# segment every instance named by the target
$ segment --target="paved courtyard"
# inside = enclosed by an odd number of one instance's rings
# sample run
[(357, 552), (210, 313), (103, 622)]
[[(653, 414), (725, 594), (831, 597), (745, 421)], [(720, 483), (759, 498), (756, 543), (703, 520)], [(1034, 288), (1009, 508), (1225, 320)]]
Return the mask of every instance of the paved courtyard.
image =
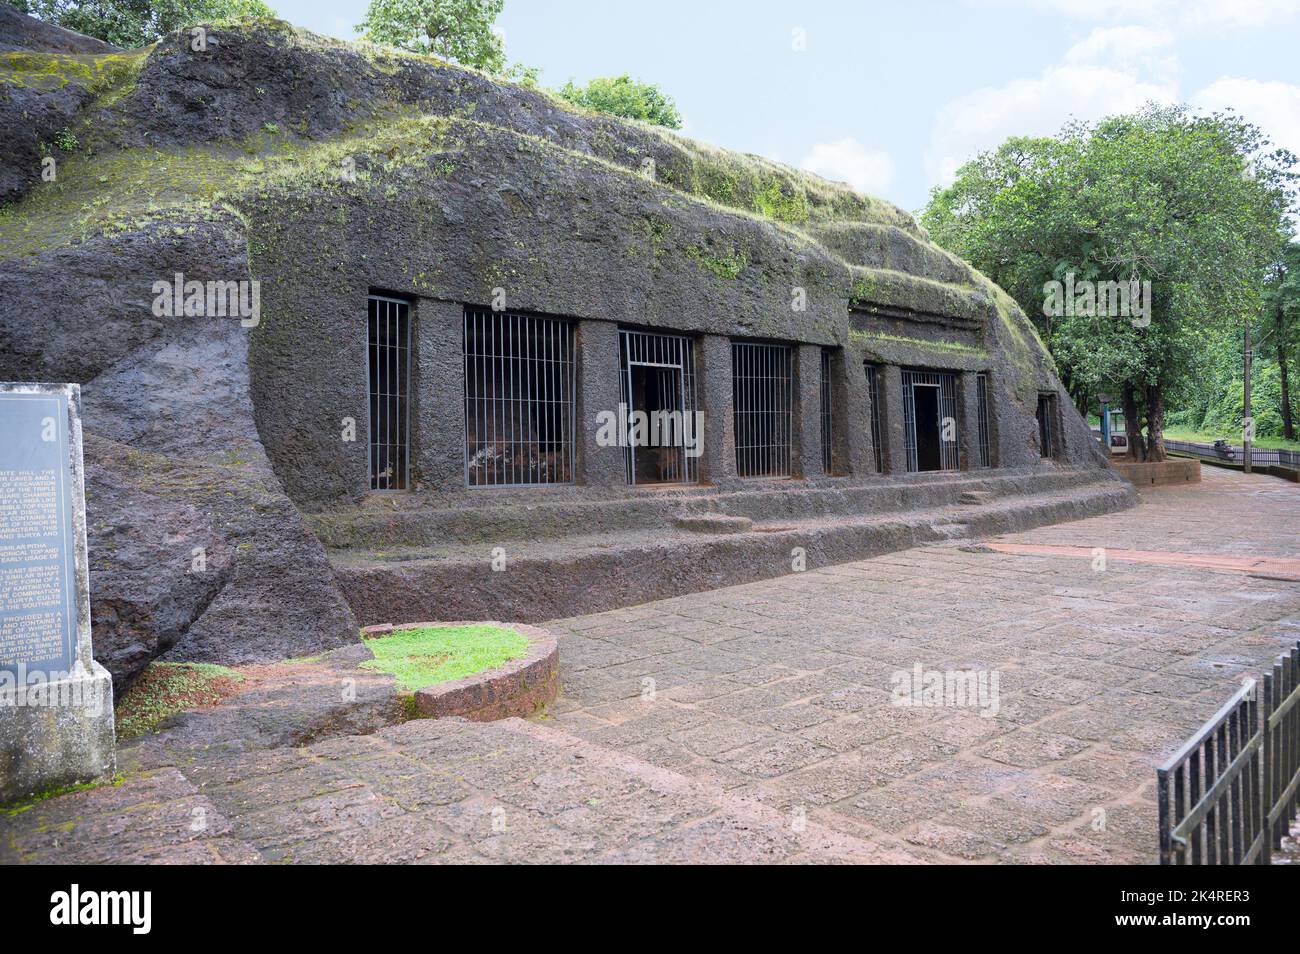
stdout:
[[(165, 734), (124, 750), (122, 783), (50, 799), (0, 821), (0, 861), (594, 861), (1146, 862), (1154, 859), (1154, 768), (1237, 687), (1300, 637), (1300, 487), (1206, 467), (1202, 484), (1146, 490), (1135, 510), (989, 540), (960, 541), (550, 624), (561, 636), (564, 695), (545, 717), (488, 724), (422, 720), (296, 746), (255, 749), (235, 739)], [(976, 670), (983, 692), (963, 705), (898, 705), (892, 696), (900, 678)], [(258, 719), (280, 718), (268, 702)]]

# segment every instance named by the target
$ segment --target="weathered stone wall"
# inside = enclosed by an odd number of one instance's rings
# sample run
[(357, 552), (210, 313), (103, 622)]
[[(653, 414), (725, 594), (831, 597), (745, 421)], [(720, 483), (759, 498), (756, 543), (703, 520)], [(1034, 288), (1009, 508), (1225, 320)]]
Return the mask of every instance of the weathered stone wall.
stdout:
[[(77, 381), (84, 386), (96, 653), (120, 680), (173, 646), (190, 658), (245, 660), (306, 653), (356, 638), (356, 626), (318, 542), (300, 516), (386, 509), (366, 493), (366, 295), (376, 291), (411, 299), (416, 331), (414, 455), (419, 504), (451, 510), (463, 504), (462, 305), (489, 305), (499, 288), (509, 309), (570, 317), (577, 324), (580, 487), (550, 489), (537, 500), (565, 503), (624, 495), (621, 451), (594, 444), (594, 415), (617, 402), (617, 323), (697, 334), (699, 394), (706, 413), (701, 478), (720, 488), (735, 486), (730, 337), (797, 343), (796, 471), (810, 481), (822, 480), (816, 378), (821, 346), (834, 347), (833, 386), (841, 434), (833, 468), (847, 484), (876, 479), (862, 360), (882, 362), (886, 473), (903, 471), (900, 366), (935, 367), (962, 373), (963, 459), (970, 462), (970, 379), (988, 372), (994, 461), (1000, 469), (1043, 471), (1033, 414), (1039, 392), (1058, 392), (1062, 464), (1107, 466), (1063, 392), (1033, 327), (1001, 290), (933, 244), (910, 216), (889, 204), (769, 161), (722, 151), (662, 130), (572, 109), (545, 95), (426, 58), (320, 39), (273, 20), (208, 27), (208, 49), (195, 53), (179, 33), (144, 51), (0, 53), (0, 201), (10, 202), (0, 230), (0, 378)], [(153, 281), (185, 278), (260, 281), (262, 314), (252, 330), (233, 319), (156, 317), (151, 310)], [(64, 130), (59, 150), (57, 182), (40, 179), (40, 159)], [(22, 33), (1, 22), (0, 47)], [(348, 418), (357, 425), (356, 441), (343, 439)], [(204, 550), (206, 569), (194, 570), (195, 548)]]
[(152, 313), (152, 281), (182, 272), (197, 280), (248, 273), (242, 236), (230, 221), (204, 224), (178, 237), (165, 228), (148, 228), (112, 239), (101, 237), (28, 259), (0, 263), (0, 380), (76, 381), (82, 385), (94, 653), (120, 685), (152, 659), (178, 646), (187, 658), (233, 662), (303, 655), (356, 639), (356, 625), (319, 544), (281, 488), (257, 435), (248, 383), (248, 332), (237, 319), (159, 318)]

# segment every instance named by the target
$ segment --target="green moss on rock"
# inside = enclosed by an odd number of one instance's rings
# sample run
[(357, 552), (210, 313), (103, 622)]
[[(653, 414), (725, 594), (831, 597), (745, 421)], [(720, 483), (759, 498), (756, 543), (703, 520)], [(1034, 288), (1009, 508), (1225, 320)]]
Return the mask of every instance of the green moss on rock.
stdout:
[(0, 53), (0, 85), (31, 89), (49, 90), (62, 88), (70, 84), (82, 87), (101, 94), (133, 83), (153, 47), (147, 47), (139, 50), (102, 54), (66, 54), (29, 51), (13, 51)]

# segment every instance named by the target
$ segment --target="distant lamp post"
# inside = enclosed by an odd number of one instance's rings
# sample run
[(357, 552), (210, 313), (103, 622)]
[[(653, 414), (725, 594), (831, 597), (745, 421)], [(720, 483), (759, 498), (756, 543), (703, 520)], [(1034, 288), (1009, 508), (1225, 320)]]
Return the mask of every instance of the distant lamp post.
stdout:
[(1109, 454), (1110, 440), (1110, 418), (1109, 405), (1114, 400), (1109, 393), (1103, 392), (1098, 394), (1098, 398), (1100, 406), (1100, 413), (1102, 444)]
[(1251, 377), (1252, 358), (1251, 321), (1248, 316), (1244, 323), (1243, 374), (1243, 429), (1242, 433), (1243, 443), (1243, 472), (1247, 474), (1252, 473), (1251, 458), (1251, 447), (1254, 436), (1254, 426), (1252, 410)]

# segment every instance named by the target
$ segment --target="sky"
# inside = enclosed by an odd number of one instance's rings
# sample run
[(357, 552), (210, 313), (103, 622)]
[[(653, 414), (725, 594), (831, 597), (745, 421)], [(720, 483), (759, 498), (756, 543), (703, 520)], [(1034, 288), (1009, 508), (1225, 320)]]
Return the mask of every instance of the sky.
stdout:
[[(624, 73), (656, 83), (675, 100), (685, 120), (684, 135), (727, 148), (755, 153), (836, 179), (915, 211), (924, 205), (932, 187), (949, 183), (960, 163), (1014, 135), (1050, 135), (1071, 118), (1089, 120), (1137, 108), (1147, 101), (1183, 102), (1205, 111), (1232, 108), (1265, 131), (1274, 142), (1300, 155), (1300, 0), (967, 0), (880, 2), (761, 0), (507, 0), (499, 23), (509, 60), (541, 68), (543, 86)], [(317, 32), (352, 40), (368, 0), (268, 0), (283, 18)]]

